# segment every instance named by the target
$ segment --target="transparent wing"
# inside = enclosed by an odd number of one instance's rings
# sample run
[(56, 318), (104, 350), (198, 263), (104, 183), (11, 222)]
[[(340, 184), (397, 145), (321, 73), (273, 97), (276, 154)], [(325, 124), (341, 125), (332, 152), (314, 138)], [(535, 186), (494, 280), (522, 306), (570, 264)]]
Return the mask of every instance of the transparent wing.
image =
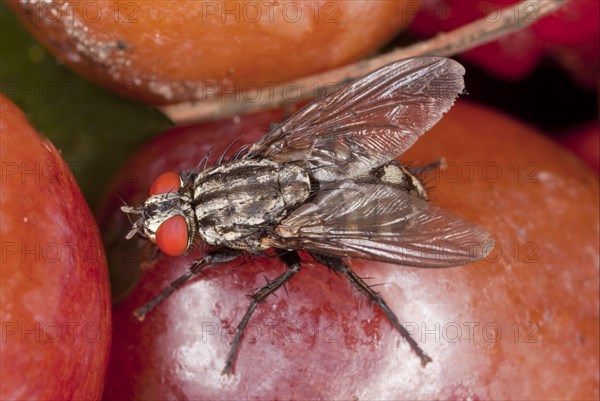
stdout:
[(318, 179), (327, 181), (360, 175), (400, 155), (441, 118), (464, 88), (463, 76), (465, 71), (460, 64), (450, 59), (435, 57), (421, 57), (403, 60), (387, 65), (339, 90), (311, 103), (293, 115), (251, 147), (245, 157), (267, 157), (280, 162), (303, 160), (316, 169)]
[(399, 190), (384, 185), (366, 184), (345, 181), (333, 188), (320, 191), (311, 203), (307, 203), (295, 211), (275, 228), (275, 237), (271, 245), (281, 248), (294, 248), (310, 250), (341, 257), (350, 257), (397, 263), (408, 266), (425, 267), (447, 267), (467, 264), (485, 257), (492, 249), (494, 241), (484, 229), (446, 210), (431, 206), (427, 202)]

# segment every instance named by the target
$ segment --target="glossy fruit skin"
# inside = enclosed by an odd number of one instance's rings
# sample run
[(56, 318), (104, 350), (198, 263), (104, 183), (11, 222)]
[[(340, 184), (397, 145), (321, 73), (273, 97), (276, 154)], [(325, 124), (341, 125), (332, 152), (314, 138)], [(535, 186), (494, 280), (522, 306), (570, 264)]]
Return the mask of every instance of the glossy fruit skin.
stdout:
[(598, 175), (600, 175), (600, 127), (598, 122), (592, 122), (573, 129), (566, 133), (561, 140), (561, 143), (571, 150), (583, 161)]
[(0, 344), (0, 399), (47, 400), (71, 399), (94, 400), (101, 396), (106, 374), (111, 336), (110, 293), (105, 255), (97, 225), (67, 165), (53, 145), (37, 133), (20, 110), (6, 98), (0, 95), (0, 156), (2, 167), (2, 195), (0, 199), (0, 232), (2, 240), (2, 262), (0, 270), (0, 311), (2, 340)]
[(25, 3), (13, 1), (13, 5), (31, 32), (51, 51), (74, 70), (91, 80), (126, 96), (152, 104), (175, 103), (194, 99), (203, 101), (220, 92), (237, 92), (246, 97), (261, 85), (266, 88), (261, 94), (266, 97), (275, 84), (333, 68), (361, 58), (384, 44), (409, 23), (419, 0), (372, 1), (364, 0), (346, 1), (334, 0), (297, 1), (293, 0), (242, 2), (237, 0), (215, 1), (121, 1), (76, 2), (58, 1)]
[[(481, 67), (494, 76), (508, 80), (519, 80), (530, 74), (545, 55), (553, 57), (567, 70), (576, 82), (587, 88), (597, 89), (598, 79), (600, 36), (600, 24), (598, 20), (600, 9), (600, 2), (593, 0), (570, 0), (564, 6), (537, 22), (519, 31), (506, 35), (498, 40), (463, 53), (461, 57)], [(537, 17), (538, 11), (537, 5), (534, 1), (519, 10), (520, 14), (506, 7), (516, 4), (519, 0), (475, 0), (466, 2), (462, 0), (431, 0), (423, 4), (409, 28), (411, 32), (423, 37), (429, 37), (442, 32), (446, 32), (485, 16), (492, 22), (500, 22), (501, 18), (521, 18), (528, 22)]]
[[(139, 323), (132, 315), (133, 309), (147, 302), (171, 281), (183, 273), (203, 251), (175, 259), (163, 255), (147, 261), (134, 291), (115, 308), (115, 336), (104, 399), (351, 399), (495, 399), (598, 398), (598, 384), (598, 180), (578, 160), (528, 126), (494, 112), (461, 101), (401, 158), (405, 161), (429, 162), (444, 156), (447, 170), (426, 176), (432, 202), (482, 225), (493, 234), (498, 246), (486, 260), (468, 266), (445, 269), (417, 269), (388, 264), (354, 260), (350, 263), (360, 276), (368, 277), (385, 299), (433, 360), (425, 369), (379, 311), (374, 311), (340, 278), (315, 263), (306, 263), (288, 287), (257, 308), (239, 353), (233, 377), (220, 376), (234, 329), (248, 305), (246, 295), (284, 271), (279, 261), (271, 258), (252, 258), (246, 263), (233, 262), (210, 270), (183, 287)], [(135, 155), (109, 195), (100, 217), (106, 233), (125, 235), (131, 226), (118, 208), (117, 194), (133, 205), (142, 201), (152, 180), (163, 171), (193, 167), (215, 143), (215, 159), (239, 135), (241, 144), (255, 141), (261, 135), (258, 128), (281, 119), (276, 113), (242, 117), (238, 123), (227, 121), (174, 130), (147, 144)], [(132, 258), (122, 256), (118, 269), (133, 268)]]

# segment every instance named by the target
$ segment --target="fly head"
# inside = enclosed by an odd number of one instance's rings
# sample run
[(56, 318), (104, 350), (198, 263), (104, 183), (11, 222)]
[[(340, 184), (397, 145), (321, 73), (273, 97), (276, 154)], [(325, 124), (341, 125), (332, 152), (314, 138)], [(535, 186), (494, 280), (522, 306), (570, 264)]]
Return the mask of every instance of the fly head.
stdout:
[[(196, 231), (196, 218), (192, 202), (192, 194), (189, 185), (185, 185), (177, 173), (166, 173), (157, 178), (151, 189), (149, 198), (141, 205), (136, 207), (124, 206), (120, 208), (124, 213), (139, 215), (132, 228), (125, 238), (129, 239), (137, 234), (148, 239), (154, 243), (165, 253), (172, 256), (179, 256), (186, 252), (193, 243)], [(177, 175), (177, 180), (173, 179), (173, 174)]]

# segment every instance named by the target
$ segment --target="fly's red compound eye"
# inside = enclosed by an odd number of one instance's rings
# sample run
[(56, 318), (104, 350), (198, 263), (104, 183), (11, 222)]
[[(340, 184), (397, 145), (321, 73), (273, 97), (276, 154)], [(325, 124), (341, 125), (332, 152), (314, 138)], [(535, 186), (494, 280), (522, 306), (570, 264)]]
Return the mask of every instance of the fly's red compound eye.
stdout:
[(157, 177), (151, 187), (149, 192), (151, 196), (171, 192), (180, 190), (181, 184), (179, 174), (172, 172), (166, 172)]
[(171, 256), (180, 256), (187, 250), (188, 244), (188, 231), (187, 224), (183, 216), (179, 215), (170, 218), (163, 222), (159, 227), (156, 232), (155, 238), (157, 246), (165, 253)]

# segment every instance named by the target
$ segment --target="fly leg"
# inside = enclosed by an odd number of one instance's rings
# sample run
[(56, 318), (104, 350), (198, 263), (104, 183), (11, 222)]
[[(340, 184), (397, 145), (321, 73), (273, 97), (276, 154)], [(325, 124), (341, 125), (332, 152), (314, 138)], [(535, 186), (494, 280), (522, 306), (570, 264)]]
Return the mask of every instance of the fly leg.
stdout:
[(423, 367), (433, 360), (422, 350), (403, 325), (399, 321), (397, 317), (379, 294), (375, 291), (366, 283), (344, 262), (339, 258), (310, 252), (314, 259), (332, 269), (334, 272), (343, 274), (358, 291), (367, 297), (369, 301), (375, 303), (384, 314), (393, 326), (408, 343), (415, 354), (420, 358)]
[(288, 270), (258, 290), (250, 296), (251, 302), (242, 319), (236, 328), (236, 332), (222, 374), (231, 374), (240, 343), (242, 334), (258, 304), (265, 300), (267, 296), (275, 291), (291, 279), (300, 269), (300, 256), (295, 252), (290, 252), (280, 256), (280, 257), (287, 266)]
[(233, 260), (237, 258), (241, 255), (241, 251), (225, 248), (208, 253), (192, 265), (187, 272), (172, 282), (158, 295), (142, 307), (137, 308), (133, 313), (140, 321), (144, 319), (146, 314), (152, 310), (180, 286), (191, 278), (203, 271), (206, 268), (213, 265), (225, 263)]

